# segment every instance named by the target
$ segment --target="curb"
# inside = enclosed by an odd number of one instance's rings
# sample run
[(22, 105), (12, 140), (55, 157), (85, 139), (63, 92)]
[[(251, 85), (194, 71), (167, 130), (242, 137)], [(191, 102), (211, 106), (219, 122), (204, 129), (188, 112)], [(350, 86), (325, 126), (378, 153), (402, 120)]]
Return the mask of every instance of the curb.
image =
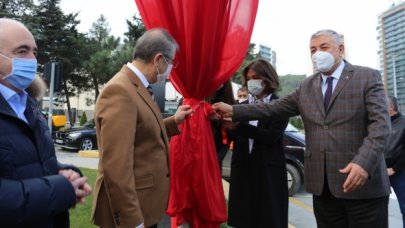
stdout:
[(78, 152), (79, 156), (80, 157), (95, 158), (99, 158), (99, 154), (98, 150), (81, 150)]

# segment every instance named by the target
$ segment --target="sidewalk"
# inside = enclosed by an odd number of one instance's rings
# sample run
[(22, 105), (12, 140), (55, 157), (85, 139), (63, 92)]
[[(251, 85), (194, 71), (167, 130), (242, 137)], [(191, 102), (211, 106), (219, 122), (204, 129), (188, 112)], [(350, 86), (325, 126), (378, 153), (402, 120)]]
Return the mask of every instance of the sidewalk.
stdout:
[[(293, 228), (297, 227), (302, 228), (309, 228), (316, 227), (316, 223), (315, 218), (313, 213), (312, 202), (312, 195), (303, 190), (292, 197), (289, 198), (289, 224), (288, 228)], [(58, 161), (67, 164), (72, 164), (81, 167), (93, 169), (97, 169), (98, 165), (98, 154), (90, 151), (83, 152), (78, 154), (78, 153), (70, 151), (61, 150), (58, 148), (56, 149)], [(393, 192), (390, 197), (389, 210), (389, 227), (402, 227), (402, 216), (399, 209), (398, 202)], [(224, 194), (226, 199), (228, 199), (229, 189), (229, 183), (222, 179)], [(170, 221), (171, 220), (167, 219), (167, 224), (163, 226), (159, 226), (159, 228), (169, 228)], [(227, 226), (222, 226), (224, 228)]]

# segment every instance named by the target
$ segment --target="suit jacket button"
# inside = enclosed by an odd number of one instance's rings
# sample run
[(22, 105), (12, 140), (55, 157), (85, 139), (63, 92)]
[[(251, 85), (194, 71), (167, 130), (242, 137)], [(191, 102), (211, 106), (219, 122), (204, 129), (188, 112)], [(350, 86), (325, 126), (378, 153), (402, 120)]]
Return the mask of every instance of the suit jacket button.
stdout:
[(324, 130), (328, 130), (328, 126), (326, 125), (324, 125)]

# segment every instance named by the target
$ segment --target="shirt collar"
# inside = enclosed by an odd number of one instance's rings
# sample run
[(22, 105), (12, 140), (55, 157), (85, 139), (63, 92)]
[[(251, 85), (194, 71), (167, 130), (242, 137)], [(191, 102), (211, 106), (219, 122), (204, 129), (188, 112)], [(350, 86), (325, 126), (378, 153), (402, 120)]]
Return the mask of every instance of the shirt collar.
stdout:
[(0, 92), (4, 98), (8, 103), (13, 102), (11, 101), (15, 102), (15, 99), (18, 98), (17, 102), (24, 106), (26, 105), (27, 99), (27, 92), (24, 90), (23, 90), (18, 93), (17, 93), (13, 90), (7, 87), (2, 84), (0, 84)]
[(131, 63), (128, 62), (127, 65), (133, 72), (134, 73), (136, 74), (141, 81), (143, 85), (144, 85), (146, 89), (150, 84), (147, 80), (144, 74)]
[(7, 87), (0, 83), (0, 92), (4, 98), (5, 100), (9, 102), (9, 99), (15, 95), (16, 94), (18, 94), (15, 91)]
[[(338, 81), (342, 73), (345, 66), (345, 61), (342, 60), (340, 64), (336, 70), (332, 73), (331, 77), (332, 77)], [(325, 75), (321, 73), (322, 77), (323, 83), (326, 83), (326, 79), (330, 76)]]

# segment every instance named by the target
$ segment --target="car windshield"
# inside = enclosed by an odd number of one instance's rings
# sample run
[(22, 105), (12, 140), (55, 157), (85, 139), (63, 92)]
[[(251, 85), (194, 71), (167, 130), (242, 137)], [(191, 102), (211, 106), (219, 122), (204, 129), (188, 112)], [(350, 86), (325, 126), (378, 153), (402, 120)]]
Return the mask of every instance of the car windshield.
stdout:
[(289, 122), (285, 130), (285, 131), (292, 132), (298, 132), (300, 131), (291, 124)]
[(83, 125), (83, 127), (92, 128), (95, 126), (94, 121), (94, 119), (92, 119), (90, 120)]

